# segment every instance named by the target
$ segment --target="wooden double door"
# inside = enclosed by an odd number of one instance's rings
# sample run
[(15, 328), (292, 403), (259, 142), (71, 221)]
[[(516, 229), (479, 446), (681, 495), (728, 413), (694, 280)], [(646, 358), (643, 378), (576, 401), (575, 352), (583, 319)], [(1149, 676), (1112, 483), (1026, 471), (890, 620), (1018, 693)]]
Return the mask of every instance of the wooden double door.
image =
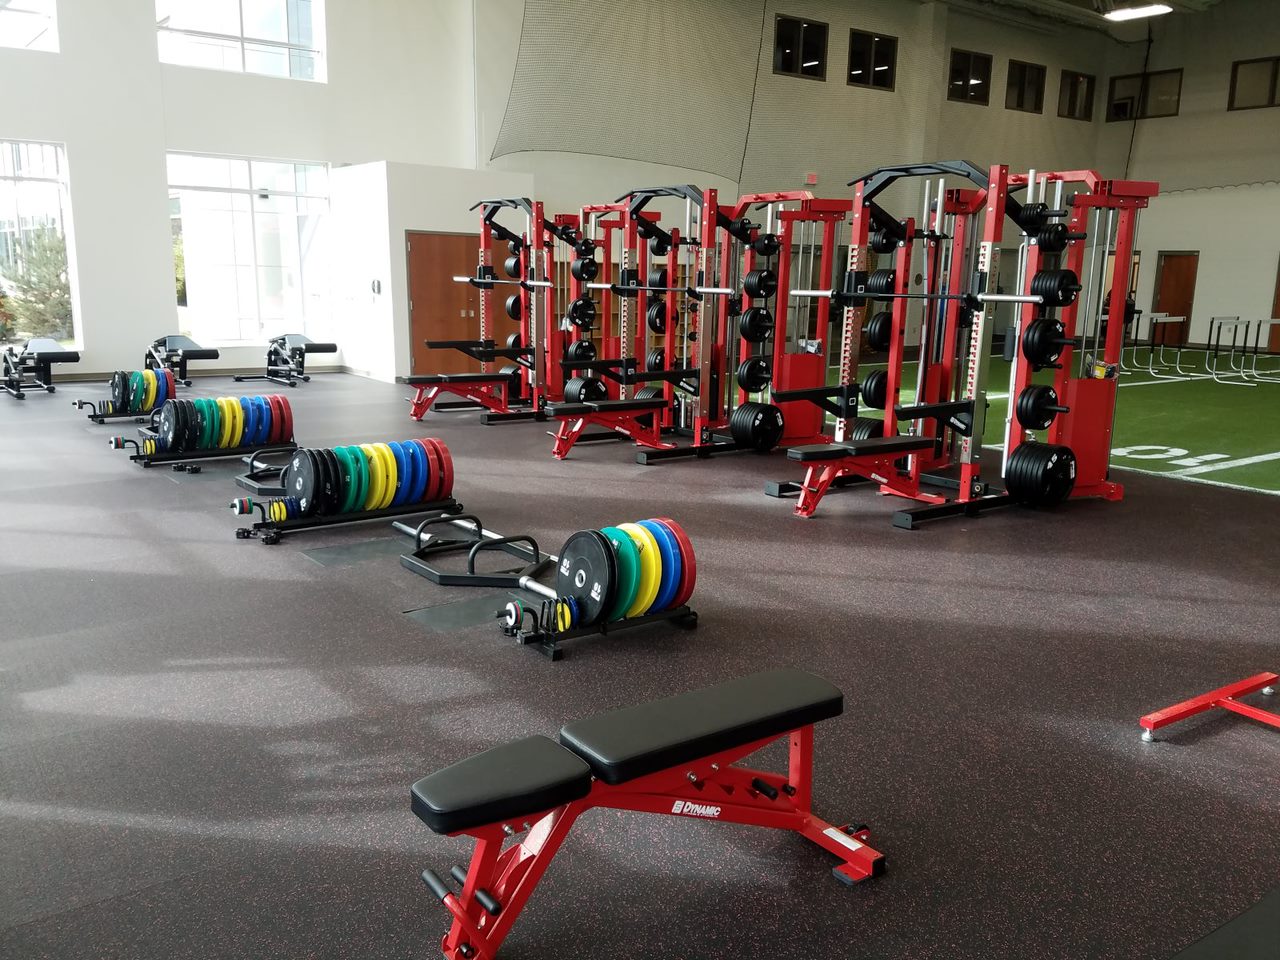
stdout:
[[(425, 340), (474, 340), (480, 337), (480, 291), (472, 285), (452, 281), (454, 276), (474, 276), (478, 258), (479, 235), (407, 231), (406, 240), (411, 350), (411, 374), (479, 372), (479, 362), (454, 349), (428, 349)], [(499, 306), (495, 329), (489, 329), (488, 336), (500, 344), (519, 327)], [(519, 289), (511, 285), (499, 285), (489, 292), (499, 305)], [(505, 246), (495, 251), (495, 255), (505, 254)]]

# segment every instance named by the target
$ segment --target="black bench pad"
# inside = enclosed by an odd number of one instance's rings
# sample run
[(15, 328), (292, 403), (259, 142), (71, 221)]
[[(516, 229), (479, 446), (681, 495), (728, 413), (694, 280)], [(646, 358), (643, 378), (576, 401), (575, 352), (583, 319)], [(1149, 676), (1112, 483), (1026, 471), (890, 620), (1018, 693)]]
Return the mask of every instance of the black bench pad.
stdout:
[(650, 399), (625, 399), (594, 401), (589, 401), (589, 406), (598, 412), (605, 413), (630, 412), (639, 411), (660, 410), (668, 406), (663, 398), (652, 398)]
[(575, 403), (564, 401), (548, 403), (545, 408), (549, 415), (557, 417), (577, 417), (593, 412), (593, 406), (585, 403)]
[(802, 462), (838, 460), (846, 457), (867, 455), (878, 456), (899, 454), (932, 448), (936, 442), (933, 438), (903, 435), (885, 438), (876, 437), (843, 443), (806, 445), (789, 448), (787, 452), (788, 459)]
[(446, 383), (469, 384), (496, 384), (510, 381), (510, 376), (498, 374), (485, 374), (449, 373), (451, 374), (417, 375), (408, 377), (406, 381), (407, 385), (437, 385)]
[(586, 796), (590, 790), (590, 767), (578, 757), (544, 736), (532, 736), (483, 752), (438, 771), (416, 782), (411, 789), (413, 812), (437, 833), (448, 834), (483, 825), (515, 820)]
[(51, 338), (30, 338), (24, 345), (20, 351), (12, 351), (19, 359), (32, 362), (67, 363), (79, 362), (80, 356), (78, 351), (64, 349), (57, 341)]
[(184, 348), (174, 351), (179, 357), (189, 360), (215, 360), (220, 358), (220, 353), (218, 349), (214, 348)]
[(798, 445), (787, 449), (787, 459), (802, 462), (822, 461), (842, 459), (850, 455), (843, 445), (831, 443), (823, 444)]
[(605, 783), (615, 785), (761, 739), (772, 737), (841, 714), (843, 707), (842, 691), (820, 678), (800, 670), (782, 669), (758, 673), (710, 687), (581, 720), (563, 727), (559, 742), (588, 762), (594, 774)]

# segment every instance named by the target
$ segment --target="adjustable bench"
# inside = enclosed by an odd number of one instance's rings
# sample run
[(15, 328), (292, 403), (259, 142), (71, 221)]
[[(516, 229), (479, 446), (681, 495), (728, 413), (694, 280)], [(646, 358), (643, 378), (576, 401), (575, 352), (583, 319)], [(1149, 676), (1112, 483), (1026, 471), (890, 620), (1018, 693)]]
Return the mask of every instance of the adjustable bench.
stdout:
[(172, 335), (159, 338), (151, 344), (144, 358), (144, 369), (164, 368), (172, 371), (176, 380), (187, 386), (191, 385), (187, 368), (189, 361), (195, 360), (199, 361), (220, 359), (220, 351), (214, 348), (203, 348), (190, 338), (182, 335)]
[(277, 336), (269, 341), (266, 357), (266, 373), (257, 375), (241, 375), (233, 378), (238, 382), (257, 380), (265, 380), (292, 387), (296, 386), (298, 381), (309, 382), (311, 377), (305, 374), (306, 359), (310, 354), (336, 353), (338, 349), (336, 343), (316, 342), (301, 333)]
[(12, 346), (6, 349), (3, 354), (4, 390), (17, 399), (25, 399), (24, 387), (34, 387), (51, 393), (55, 391), (52, 374), (52, 363), (77, 363), (81, 359), (78, 351), (66, 350), (55, 340), (48, 338), (33, 338), (26, 341), (20, 351)]
[(661, 440), (662, 425), (658, 413), (668, 407), (665, 398), (655, 398), (599, 400), (579, 403), (554, 402), (547, 405), (547, 413), (561, 420), (552, 450), (556, 459), (563, 460), (583, 433), (588, 424), (594, 424), (623, 435), (643, 446), (655, 449), (675, 449), (675, 444)]
[[(447, 960), (492, 960), (578, 816), (599, 807), (794, 830), (841, 860), (832, 873), (848, 885), (883, 873), (884, 856), (869, 846), (866, 826), (833, 826), (811, 813), (813, 725), (843, 712), (843, 693), (825, 680), (798, 670), (783, 669), (759, 673), (707, 688), (579, 720), (562, 728), (558, 743), (544, 736), (532, 736), (485, 751), (419, 780), (411, 789), (412, 811), (438, 834), (471, 836), (477, 842), (467, 869), (457, 866), (448, 872), (461, 889), (457, 893), (435, 870), (423, 870), (422, 879), (454, 918), (441, 947)], [(789, 770), (783, 774), (737, 766), (737, 762), (783, 736), (789, 739)], [(507, 839), (522, 834), (524, 838), (503, 849)]]
[(843, 478), (851, 476), (873, 481), (879, 484), (882, 492), (939, 503), (942, 498), (920, 493), (918, 477), (904, 476), (894, 464), (908, 453), (934, 449), (936, 441), (933, 437), (905, 435), (887, 437), (873, 437), (827, 444), (803, 445), (789, 448), (786, 456), (790, 460), (808, 464), (805, 478), (800, 488), (795, 513), (803, 517), (812, 517), (821, 499), (832, 485)]

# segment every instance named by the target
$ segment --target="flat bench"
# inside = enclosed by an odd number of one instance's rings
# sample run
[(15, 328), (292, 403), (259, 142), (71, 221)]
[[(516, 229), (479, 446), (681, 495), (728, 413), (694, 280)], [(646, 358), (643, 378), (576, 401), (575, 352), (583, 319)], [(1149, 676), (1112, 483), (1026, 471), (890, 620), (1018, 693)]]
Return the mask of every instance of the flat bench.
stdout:
[[(468, 868), (448, 871), (462, 888), (456, 893), (436, 871), (424, 870), (422, 879), (454, 917), (441, 949), (449, 960), (493, 957), (577, 818), (591, 808), (603, 807), (769, 827), (797, 832), (841, 859), (833, 874), (849, 885), (879, 874), (884, 870), (884, 857), (869, 846), (866, 827), (835, 827), (814, 816), (810, 806), (814, 724), (843, 712), (843, 694), (827, 681), (803, 671), (786, 669), (758, 673), (710, 687), (576, 721), (561, 728), (558, 743), (544, 736), (532, 736), (485, 751), (419, 780), (411, 787), (411, 808), (436, 834), (466, 834), (478, 841)], [(789, 738), (790, 758), (787, 775), (738, 766), (737, 762), (782, 736)], [(509, 836), (524, 836), (503, 849)]]
[(876, 437), (860, 440), (828, 444), (803, 445), (789, 448), (787, 452), (788, 459), (801, 462), (842, 460), (849, 457), (893, 455), (934, 448), (935, 442), (934, 438), (901, 435), (890, 437)]
[(52, 364), (75, 363), (80, 361), (79, 351), (65, 349), (57, 341), (50, 338), (31, 338), (19, 349), (10, 346), (3, 353), (4, 390), (17, 399), (25, 399), (24, 387), (34, 387), (52, 393), (56, 389), (53, 383)]

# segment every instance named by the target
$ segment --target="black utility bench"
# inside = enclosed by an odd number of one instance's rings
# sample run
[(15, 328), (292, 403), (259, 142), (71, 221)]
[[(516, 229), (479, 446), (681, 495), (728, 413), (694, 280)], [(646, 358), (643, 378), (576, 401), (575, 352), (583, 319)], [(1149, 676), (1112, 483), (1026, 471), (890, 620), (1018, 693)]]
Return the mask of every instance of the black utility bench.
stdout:
[(172, 372), (176, 380), (187, 386), (192, 385), (188, 375), (188, 362), (193, 361), (206, 361), (219, 359), (221, 353), (215, 348), (204, 348), (185, 335), (171, 335), (158, 338), (150, 346), (144, 359), (145, 369), (166, 368)]
[[(837, 687), (807, 672), (783, 669), (759, 673), (706, 688), (572, 722), (561, 729), (558, 743), (544, 736), (532, 736), (485, 751), (420, 780), (410, 789), (413, 812), (438, 834), (468, 834), (478, 841), (469, 868), (455, 867), (448, 872), (462, 889), (455, 891), (437, 872), (426, 869), (421, 877), (454, 918), (441, 944), (449, 960), (494, 956), (577, 817), (594, 806), (786, 829), (798, 832), (842, 860), (832, 872), (847, 884), (882, 873), (884, 857), (868, 845), (869, 832), (862, 826), (835, 827), (813, 815), (811, 808), (813, 725), (843, 712), (843, 695)], [(786, 775), (737, 766), (737, 762), (780, 737), (788, 737), (791, 758)], [(503, 849), (509, 837), (525, 836)]]
[(266, 373), (254, 375), (240, 375), (233, 378), (238, 382), (257, 380), (265, 380), (295, 388), (298, 381), (309, 382), (311, 377), (305, 373), (306, 360), (311, 354), (336, 353), (338, 348), (335, 343), (317, 342), (302, 334), (288, 334), (275, 337), (269, 341), (266, 357)]
[(24, 387), (42, 389), (52, 394), (55, 390), (52, 373), (52, 364), (77, 363), (81, 359), (78, 351), (65, 349), (55, 340), (48, 338), (33, 338), (26, 341), (20, 350), (11, 346), (3, 352), (4, 390), (17, 399), (25, 399)]

